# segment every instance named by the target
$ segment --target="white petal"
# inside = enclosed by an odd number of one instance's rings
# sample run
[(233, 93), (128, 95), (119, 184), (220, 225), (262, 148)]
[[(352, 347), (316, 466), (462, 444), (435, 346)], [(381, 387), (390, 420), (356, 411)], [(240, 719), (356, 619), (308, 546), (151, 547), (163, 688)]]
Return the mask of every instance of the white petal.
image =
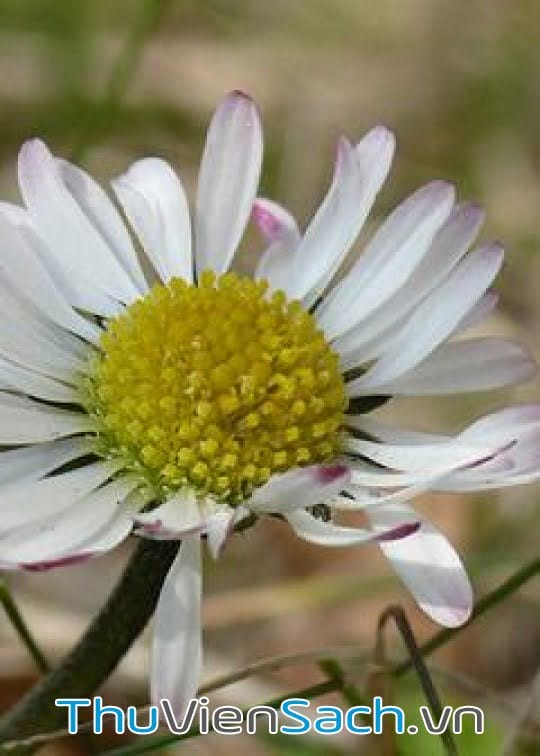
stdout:
[(0, 388), (17, 391), (38, 398), (56, 402), (80, 404), (80, 396), (74, 388), (54, 379), (26, 369), (4, 359), (0, 358)]
[[(384, 463), (393, 464), (399, 469), (418, 467), (416, 471), (401, 473), (381, 469), (358, 459), (349, 461), (352, 483), (344, 489), (358, 495), (354, 487), (391, 489), (409, 485), (413, 488), (396, 492), (396, 501), (405, 496), (404, 500), (425, 490), (456, 491), (486, 490), (492, 488), (534, 482), (540, 476), (540, 405), (525, 405), (506, 409), (478, 419), (455, 437), (438, 435), (393, 428), (370, 418), (350, 416), (349, 422), (351, 426), (384, 442), (379, 445), (372, 442), (370, 446), (358, 448)], [(466, 464), (461, 464), (460, 454), (469, 448), (478, 450)], [(363, 496), (372, 498), (374, 504), (385, 502), (381, 495), (369, 491)]]
[(67, 472), (61, 473), (35, 481), (3, 487), (0, 492), (0, 531), (4, 532), (63, 512), (100, 486), (112, 476), (119, 467), (107, 462), (98, 462)]
[(446, 491), (466, 491), (485, 490), (512, 485), (518, 485), (535, 482), (540, 478), (540, 408), (537, 404), (526, 406), (509, 408), (480, 419), (467, 428), (460, 436), (467, 441), (497, 443), (503, 445), (500, 453), (470, 468), (456, 471), (437, 482), (436, 489)]
[(78, 167), (64, 160), (57, 159), (57, 164), (66, 185), (83, 211), (104, 239), (108, 246), (122, 266), (128, 273), (139, 291), (143, 293), (148, 292), (148, 285), (138, 261), (137, 255), (126, 227), (114, 205), (100, 185), (88, 174)]
[(294, 509), (303, 508), (321, 503), (338, 493), (348, 481), (350, 476), (349, 469), (341, 464), (323, 466), (319, 465), (301, 468), (295, 468), (287, 472), (275, 475), (265, 484), (255, 490), (249, 502), (250, 509), (255, 512), (289, 512)]
[(173, 169), (163, 160), (156, 158), (145, 158), (134, 163), (126, 173), (112, 182), (115, 191), (132, 225), (157, 273), (162, 281), (167, 282), (173, 277), (180, 277), (190, 283), (193, 281), (193, 268), (191, 244), (191, 228), (188, 204), (182, 184)]
[(0, 317), (2, 324), (0, 331), (0, 353), (7, 359), (37, 372), (41, 372), (73, 385), (77, 383), (76, 372), (84, 370), (89, 352), (89, 346), (49, 322), (39, 319), (39, 314), (28, 305), (17, 299), (14, 293), (4, 281), (0, 281)]
[(290, 242), (292, 250), (300, 238), (300, 232), (296, 220), (284, 207), (269, 199), (258, 197), (253, 204), (252, 213), (252, 217), (264, 239), (269, 243), (279, 240), (287, 239)]
[(403, 487), (413, 487), (417, 493), (430, 489), (435, 481), (441, 479), (455, 468), (451, 466), (447, 469), (406, 472), (395, 472), (364, 463), (350, 459), (349, 463), (351, 467), (351, 481), (353, 485), (368, 488), (396, 489)]
[(123, 523), (123, 531), (127, 536), (131, 527), (131, 522), (126, 512), (122, 512), (123, 501), (138, 484), (135, 479), (121, 479), (101, 487), (59, 514), (44, 516), (24, 526), (7, 531), (0, 535), (0, 561), (4, 564), (9, 563), (24, 568), (45, 569), (67, 559), (74, 559), (76, 554), (82, 559), (83, 554), (88, 558), (94, 555), (95, 542), (101, 539), (107, 529), (112, 526), (117, 537), (122, 531), (118, 529), (119, 518)]
[(449, 336), (462, 319), (483, 295), (492, 282), (501, 266), (503, 258), (503, 250), (497, 245), (491, 245), (479, 249), (469, 255), (455, 269), (441, 286), (424, 300), (391, 343), (383, 356), (365, 374), (348, 385), (350, 393), (371, 391), (378, 386), (385, 384), (415, 367)]
[(49, 244), (42, 235), (40, 229), (36, 227), (36, 223), (32, 219), (32, 225), (21, 227), (21, 233), (39, 256), (58, 289), (62, 292), (65, 299), (75, 308), (83, 313), (107, 318), (116, 316), (123, 311), (124, 306), (119, 300), (115, 299), (95, 284), (83, 269), (77, 270), (76, 276), (74, 272), (67, 273), (61, 257), (53, 252)]
[[(69, 356), (73, 359), (87, 361), (89, 347), (88, 343), (44, 316), (42, 312), (19, 290), (9, 281), (0, 275), (0, 316), (4, 324), (6, 320), (15, 321), (19, 327), (23, 324), (23, 329), (30, 334), (35, 335), (41, 340), (52, 342), (53, 346)], [(96, 328), (96, 340), (99, 336), (100, 330)]]
[(2, 201), (0, 201), (0, 214), (16, 227), (19, 227), (31, 225), (31, 219), (27, 210), (22, 206)]
[(449, 443), (419, 444), (401, 444), (379, 443), (361, 439), (348, 437), (345, 442), (346, 450), (366, 458), (380, 465), (384, 465), (399, 470), (421, 473), (425, 471), (437, 472), (447, 469), (452, 469), (475, 463), (493, 453), (493, 446), (486, 442), (472, 441), (467, 442), (459, 437)]
[(448, 442), (452, 440), (452, 436), (398, 428), (394, 426), (385, 424), (371, 416), (361, 415), (346, 415), (346, 425), (372, 437), (376, 440), (387, 443), (394, 444), (432, 444), (441, 442)]
[(254, 204), (252, 214), (255, 222), (263, 235), (270, 244), (263, 253), (256, 269), (255, 278), (268, 280), (271, 290), (284, 289), (288, 284), (294, 262), (294, 254), (300, 240), (300, 233), (296, 221), (291, 214), (279, 205), (267, 199), (258, 198)]
[(153, 634), (151, 680), (151, 701), (157, 706), (162, 699), (169, 699), (176, 717), (181, 717), (189, 700), (196, 695), (202, 666), (202, 637), (201, 614), (202, 578), (201, 549), (200, 537), (197, 535), (188, 537), (183, 540), (178, 554), (163, 585), (156, 612)]
[(475, 439), (503, 440), (518, 437), (523, 432), (540, 427), (540, 404), (530, 404), (518, 406), (509, 407), (479, 418), (462, 433), (462, 437), (468, 439)]
[(388, 540), (406, 538), (416, 530), (418, 519), (414, 513), (407, 523), (399, 523), (399, 527), (392, 525), (379, 528), (378, 526), (371, 530), (340, 526), (317, 518), (305, 510), (296, 510), (285, 515), (297, 535), (305, 540), (315, 544), (330, 547), (344, 547)]
[[(483, 221), (483, 211), (475, 205), (467, 204), (457, 206), (438, 232), (425, 256), (419, 260), (417, 267), (409, 278), (404, 279), (401, 286), (390, 299), (380, 305), (366, 317), (362, 317), (353, 324), (353, 313), (355, 303), (350, 311), (344, 312), (340, 325), (353, 329), (342, 334), (333, 342), (333, 347), (342, 357), (343, 364), (347, 367), (351, 367), (381, 354), (386, 341), (381, 336), (396, 333), (402, 325), (404, 319), (430, 291), (435, 290), (464, 255), (477, 235)], [(320, 316), (321, 326), (325, 327), (325, 318)], [(401, 279), (401, 270), (395, 272)]]
[(0, 444), (11, 445), (40, 443), (78, 434), (93, 429), (93, 423), (87, 415), (58, 409), (24, 398), (0, 392)]
[(492, 291), (487, 291), (481, 298), (469, 311), (459, 323), (454, 331), (454, 335), (459, 334), (471, 328), (475, 327), (486, 319), (496, 308), (499, 301), (499, 297), (497, 293)]
[(473, 605), (473, 595), (471, 586), (458, 554), (445, 537), (424, 517), (405, 505), (377, 508), (367, 511), (371, 521), (377, 527), (395, 527), (410, 521), (413, 517), (421, 520), (421, 527), (417, 532), (404, 539), (380, 543), (381, 550), (390, 561), (391, 565), (410, 591), (421, 608), (434, 622), (449, 627), (458, 627), (469, 620)]
[(73, 386), (77, 385), (77, 374), (85, 369), (85, 363), (81, 358), (59, 343), (54, 337), (53, 329), (36, 330), (34, 321), (29, 320), (24, 317), (18, 319), (10, 307), (6, 313), (5, 302), (0, 301), (0, 316), (2, 320), (2, 326), (0, 330), (0, 354), (6, 359), (33, 371), (44, 374)]
[(388, 301), (405, 283), (429, 250), (436, 234), (449, 216), (453, 206), (455, 194), (453, 187), (441, 181), (434, 181), (420, 189), (402, 203), (383, 223), (367, 245), (361, 256), (349, 273), (324, 300), (318, 311), (318, 319), (328, 337), (342, 333)]
[(64, 183), (57, 164), (48, 149), (41, 141), (35, 139), (24, 143), (19, 154), (19, 184), (23, 198), (36, 227), (43, 238), (63, 275), (63, 282), (70, 287), (73, 303), (84, 309), (92, 306), (93, 300), (85, 296), (82, 284), (92, 284), (105, 295), (122, 302), (128, 303), (138, 296), (137, 289), (99, 233), (83, 212)]
[(352, 483), (345, 488), (344, 492), (350, 495), (337, 497), (329, 504), (332, 509), (343, 510), (366, 510), (367, 508), (378, 507), (392, 504), (408, 502), (428, 491), (432, 488), (432, 482), (438, 478), (432, 478), (414, 485), (407, 485), (390, 493), (385, 490), (369, 489)]
[(0, 202), (0, 214), (16, 227), (41, 261), (66, 301), (91, 313), (103, 315), (113, 315), (119, 311), (121, 305), (96, 287), (92, 287), (90, 282), (82, 272), (77, 280), (66, 276), (58, 257), (51, 252), (44, 238), (39, 234), (35, 219), (27, 209), (7, 203)]
[(536, 427), (535, 429), (522, 433), (515, 444), (510, 448), (506, 456), (511, 465), (506, 478), (501, 479), (505, 472), (497, 474), (496, 481), (505, 485), (518, 485), (534, 483), (540, 480), (540, 427)]
[(134, 516), (135, 534), (158, 540), (179, 540), (190, 534), (202, 532), (205, 526), (205, 522), (197, 498), (191, 493), (187, 492), (171, 497), (158, 507), (148, 512), (138, 514)]
[(84, 560), (98, 556), (109, 551), (114, 548), (126, 538), (131, 533), (133, 526), (132, 513), (142, 508), (148, 503), (151, 493), (137, 489), (128, 494), (121, 506), (117, 508), (110, 520), (97, 532), (78, 545), (77, 551), (72, 552), (72, 558), (76, 559), (81, 556)]
[[(376, 311), (372, 317), (362, 321), (347, 333), (332, 342), (332, 349), (340, 355), (340, 363), (343, 370), (349, 370), (378, 357), (390, 349), (393, 341), (403, 325), (405, 314), (401, 312), (398, 299), (400, 292), (388, 304)], [(476, 326), (491, 314), (498, 304), (498, 296), (493, 292), (489, 291), (477, 302), (455, 327), (451, 336), (456, 335), (472, 327)], [(379, 318), (380, 311), (386, 311), (389, 317)], [(385, 323), (385, 330), (377, 329)]]
[(70, 305), (54, 281), (40, 258), (39, 251), (36, 247), (39, 243), (30, 230), (23, 227), (18, 229), (0, 213), (0, 275), (7, 284), (15, 289), (23, 299), (27, 300), (38, 310), (45, 322), (51, 321), (93, 342), (97, 341), (101, 330), (77, 313)]
[(0, 487), (15, 483), (19, 484), (37, 480), (69, 462), (91, 453), (91, 444), (87, 438), (70, 438), (12, 450), (0, 452)]
[(195, 230), (196, 246), (196, 266), (198, 273), (209, 268), (221, 274), (228, 269), (249, 219), (256, 194), (261, 170), (263, 143), (261, 125), (256, 107), (247, 96), (239, 92), (233, 92), (219, 105), (210, 123), (198, 178)]
[(330, 189), (306, 231), (295, 255), (295, 268), (287, 290), (290, 296), (304, 299), (306, 306), (311, 305), (327, 286), (351, 247), (360, 231), (389, 170), (395, 146), (394, 136), (383, 126), (371, 130), (354, 149), (346, 139), (341, 139), (338, 148), (335, 172)]
[(217, 559), (221, 553), (234, 528), (236, 514), (234, 509), (230, 507), (222, 507), (207, 517), (206, 524), (207, 543), (210, 552), (213, 558)]
[(388, 383), (380, 385), (377, 390), (385, 394), (412, 396), (435, 395), (494, 389), (528, 380), (535, 374), (537, 368), (534, 358), (525, 348), (514, 342), (496, 338), (479, 338), (443, 344), (414, 369)]

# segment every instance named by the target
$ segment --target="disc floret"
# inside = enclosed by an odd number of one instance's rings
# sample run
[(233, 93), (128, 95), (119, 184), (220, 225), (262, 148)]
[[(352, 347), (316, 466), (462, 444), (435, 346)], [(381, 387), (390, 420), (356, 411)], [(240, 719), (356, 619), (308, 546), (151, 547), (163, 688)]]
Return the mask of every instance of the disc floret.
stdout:
[(206, 270), (195, 287), (178, 278), (153, 287), (149, 294), (109, 321), (101, 337), (99, 353), (92, 359), (84, 389), (86, 409), (96, 418), (100, 447), (109, 456), (123, 458), (126, 466), (139, 472), (162, 494), (188, 486), (198, 492), (236, 504), (277, 472), (330, 460), (338, 452), (346, 396), (337, 356), (330, 348), (312, 316), (296, 301), (288, 301), (282, 291), (269, 295), (267, 283), (228, 273), (218, 277)]

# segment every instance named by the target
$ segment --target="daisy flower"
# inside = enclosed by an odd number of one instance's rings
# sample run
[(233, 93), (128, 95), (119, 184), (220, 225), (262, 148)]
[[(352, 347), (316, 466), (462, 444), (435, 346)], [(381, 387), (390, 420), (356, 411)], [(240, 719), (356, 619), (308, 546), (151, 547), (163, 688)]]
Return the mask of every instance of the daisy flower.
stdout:
[[(151, 686), (153, 699), (169, 698), (178, 712), (196, 691), (201, 665), (201, 540), (216, 557), (233, 531), (267, 515), (281, 517), (305, 540), (331, 547), (377, 543), (425, 612), (438, 623), (454, 627), (468, 620), (473, 594), (458, 555), (442, 535), (407, 503), (425, 491), (472, 491), (531, 482), (539, 477), (540, 405), (513, 407), (480, 419), (455, 436), (428, 434), (390, 427), (366, 415), (391, 397), (444, 394), (494, 388), (525, 380), (534, 372), (534, 361), (520, 345), (499, 338), (462, 338), (463, 333), (491, 313), (497, 301), (490, 288), (504, 258), (499, 244), (487, 244), (470, 251), (484, 218), (481, 210), (472, 204), (456, 204), (453, 186), (439, 180), (427, 184), (403, 202), (378, 228), (345, 278), (334, 278), (361, 229), (390, 168), (395, 140), (387, 128), (375, 127), (356, 145), (340, 140), (334, 175), (325, 198), (304, 233), (286, 210), (269, 200), (256, 198), (262, 158), (262, 135), (257, 111), (248, 96), (232, 92), (213, 115), (202, 158), (192, 218), (181, 182), (167, 162), (154, 158), (140, 160), (112, 183), (118, 206), (83, 170), (53, 156), (41, 140), (26, 142), (19, 153), (18, 180), (24, 206), (0, 204), (0, 444), (0, 566), (4, 569), (45, 569), (87, 559), (113, 548), (130, 534), (181, 541), (179, 553), (164, 584), (155, 617)], [(229, 271), (237, 247), (252, 214), (267, 243), (253, 278)], [(361, 529), (340, 524), (340, 510), (363, 509), (368, 525)]]

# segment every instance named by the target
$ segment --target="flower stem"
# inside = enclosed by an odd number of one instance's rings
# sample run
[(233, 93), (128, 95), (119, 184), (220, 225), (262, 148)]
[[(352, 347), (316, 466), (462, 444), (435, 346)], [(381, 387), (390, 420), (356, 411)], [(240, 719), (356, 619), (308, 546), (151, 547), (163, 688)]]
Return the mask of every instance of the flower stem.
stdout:
[[(65, 709), (55, 707), (54, 700), (59, 697), (89, 697), (102, 685), (146, 625), (156, 606), (162, 584), (178, 549), (178, 542), (162, 542), (143, 540), (138, 545), (123, 575), (104, 606), (80, 640), (59, 666), (44, 678), (6, 715), (0, 721), (0, 751), (2, 742), (23, 738), (57, 728), (65, 723)], [(16, 755), (32, 752), (30, 748), (23, 747), (9, 752)]]
[(34, 638), (27, 624), (17, 606), (8, 587), (4, 581), (0, 581), (0, 601), (5, 611), (7, 616), (22, 642), (25, 646), (40, 672), (44, 674), (48, 673), (50, 668), (46, 658)]

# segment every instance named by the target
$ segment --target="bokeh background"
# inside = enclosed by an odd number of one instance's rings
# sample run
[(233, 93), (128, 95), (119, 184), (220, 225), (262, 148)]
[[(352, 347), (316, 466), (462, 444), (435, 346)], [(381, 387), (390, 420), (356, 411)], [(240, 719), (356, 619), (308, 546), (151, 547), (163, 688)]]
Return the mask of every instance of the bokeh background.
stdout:
[[(142, 155), (162, 155), (181, 171), (186, 186), (193, 190), (206, 124), (216, 102), (231, 88), (250, 91), (262, 108), (266, 139), (263, 193), (287, 204), (302, 221), (308, 219), (324, 192), (331, 173), (335, 144), (340, 132), (355, 140), (376, 123), (387, 123), (398, 135), (398, 153), (392, 174), (377, 203), (368, 231), (403, 197), (428, 180), (444, 177), (457, 182), (461, 199), (476, 199), (489, 209), (485, 238), (500, 238), (508, 250), (506, 268), (497, 285), (503, 304), (484, 330), (525, 340), (540, 358), (540, 3), (534, 0), (380, 0), (365, 3), (356, 0), (86, 0), (0, 0), (0, 186), (2, 199), (17, 200), (15, 158), (21, 141), (38, 134), (59, 154), (78, 160), (104, 182)], [(403, 604), (420, 641), (437, 630), (414, 607), (375, 549), (327, 551), (298, 542), (280, 523), (267, 523), (234, 539), (224, 559), (206, 568), (205, 620), (208, 679), (271, 655), (342, 645), (358, 648), (360, 658), (373, 646), (378, 615), (391, 601)], [(469, 628), (432, 659), (432, 673), (445, 702), (483, 705), (489, 726), (483, 737), (466, 732), (459, 740), (463, 755), (540, 754), (540, 585), (537, 579)], [(460, 548), (481, 596), (537, 554), (540, 540), (538, 487), (476, 497), (436, 496), (420, 503)], [(35, 634), (53, 661), (69, 648), (102, 601), (128, 558), (128, 546), (97, 562), (56, 572), (10, 579), (10, 584)], [(170, 753), (209, 754), (442, 754), (438, 739), (420, 735), (399, 737), (393, 746), (354, 738), (210, 737), (175, 746)], [(386, 416), (421, 429), (457, 430), (463, 423), (508, 401), (527, 401), (539, 396), (539, 381), (512, 390), (431, 401), (398, 401), (383, 409)], [(222, 691), (214, 700), (249, 705), (321, 679), (321, 673), (312, 662), (262, 674)], [(36, 678), (33, 666), (0, 609), (0, 708), (7, 708)], [(147, 697), (147, 636), (134, 647), (104, 691), (108, 702), (145, 704)], [(394, 689), (394, 698), (413, 714), (423, 697), (413, 674), (407, 676)], [(48, 744), (44, 754), (97, 753), (112, 745), (106, 737), (93, 742)], [(238, 264), (252, 270), (261, 244), (251, 231)], [(360, 659), (345, 666), (360, 684), (367, 672)], [(398, 639), (389, 634), (397, 654), (403, 653)]]

